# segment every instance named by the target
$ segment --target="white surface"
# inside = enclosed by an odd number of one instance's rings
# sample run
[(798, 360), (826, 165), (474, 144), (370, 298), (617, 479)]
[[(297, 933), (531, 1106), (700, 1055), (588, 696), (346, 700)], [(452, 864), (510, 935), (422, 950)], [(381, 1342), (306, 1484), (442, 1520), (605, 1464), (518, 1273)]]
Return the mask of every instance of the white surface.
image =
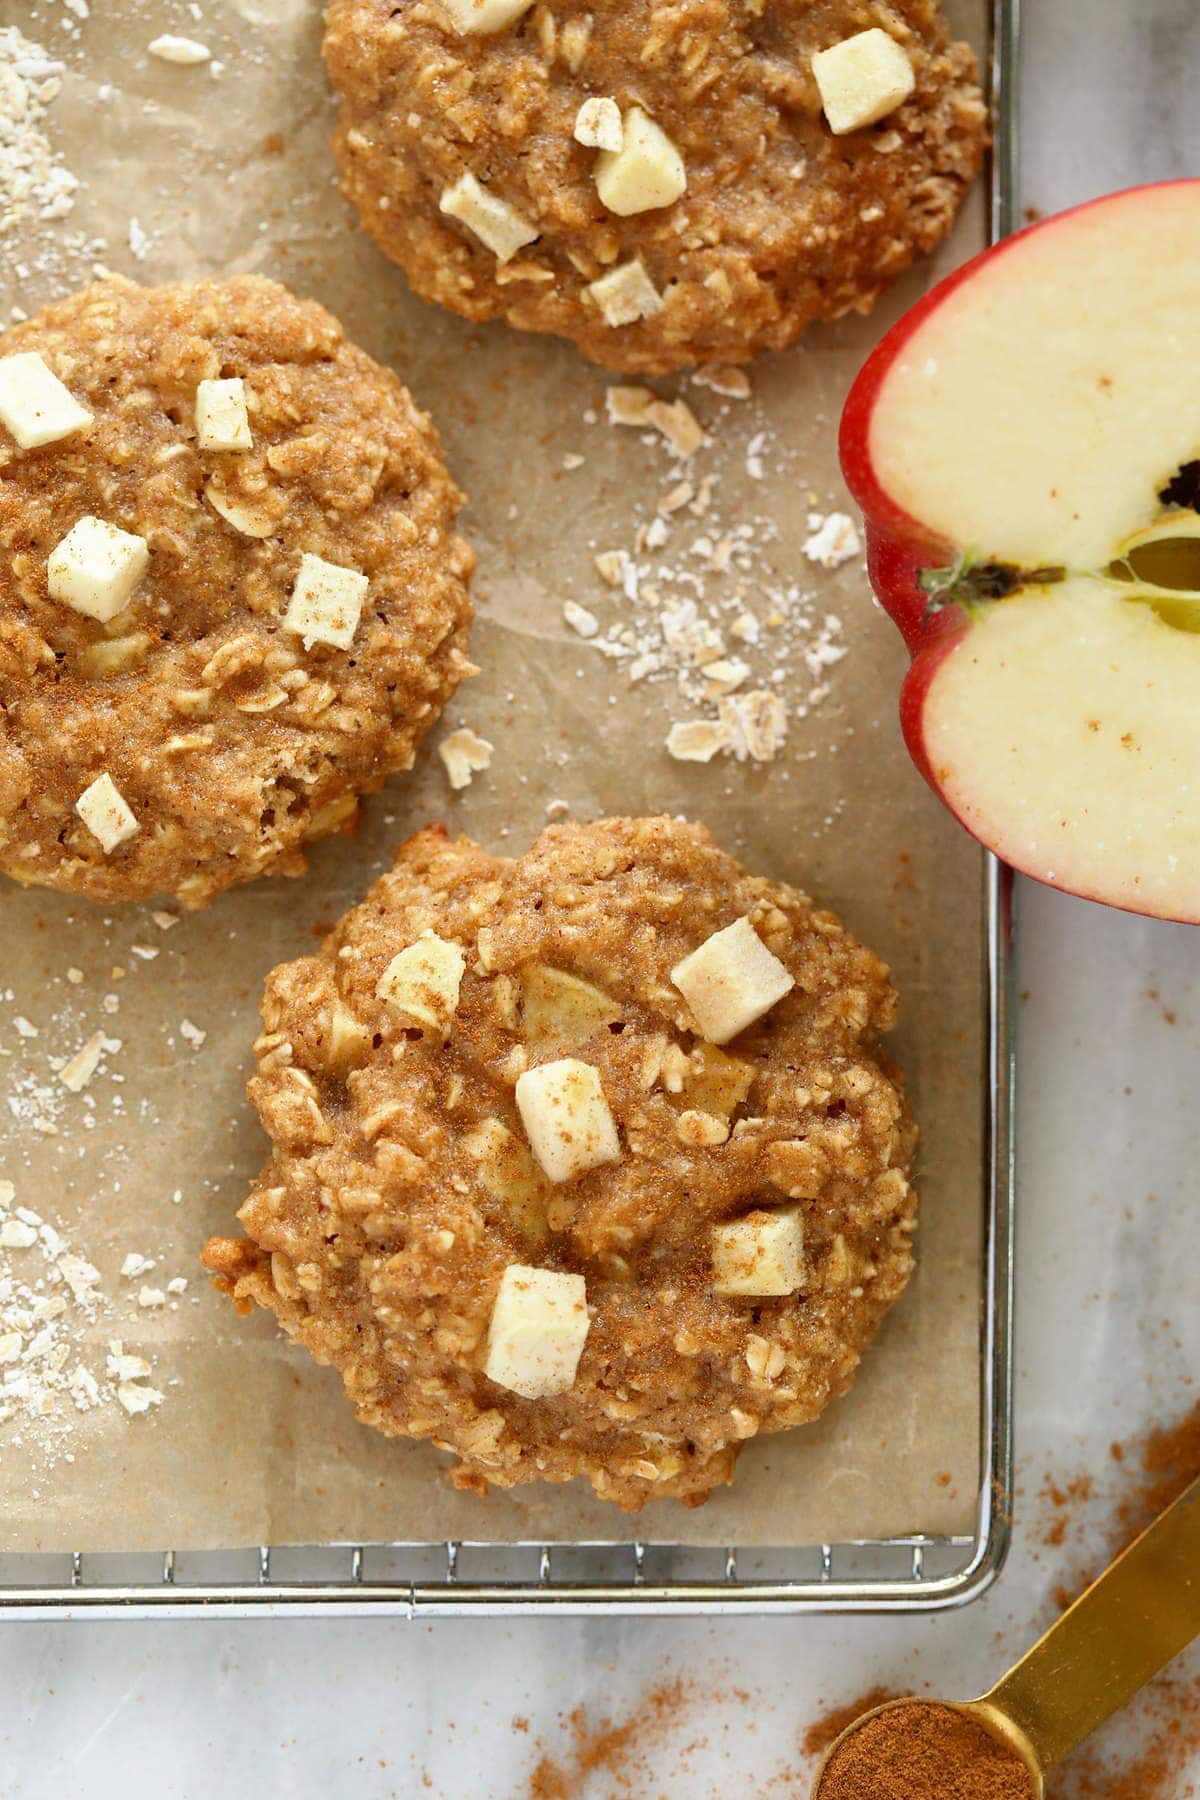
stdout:
[[(967, 1694), (986, 1684), (1051, 1613), (1050, 1590), (1077, 1561), (1033, 1542), (1042, 1478), (1106, 1463), (1109, 1442), (1170, 1415), (1200, 1364), (1193, 1184), (1200, 1063), (1193, 932), (1122, 917), (1028, 888), (1021, 893), (1022, 1056), (1018, 1443), (1022, 1492), (1015, 1552), (994, 1594), (965, 1613), (923, 1621), (837, 1620), (517, 1625), (287, 1622), (14, 1626), (0, 1631), (0, 1792), (5, 1800), (142, 1795), (267, 1800), (274, 1796), (513, 1796), (523, 1792), (535, 1734), (561, 1742), (558, 1716), (579, 1703), (617, 1714), (663, 1673), (679, 1669), (718, 1689), (747, 1689), (752, 1704), (708, 1703), (685, 1720), (674, 1747), (645, 1791), (689, 1798), (721, 1792), (736, 1774), (739, 1791), (759, 1792), (782, 1764), (795, 1765), (796, 1737), (824, 1701), (853, 1698), (874, 1682)], [(1025, 198), (1047, 211), (1112, 187), (1200, 167), (1200, 32), (1193, 0), (1160, 0), (1134, 9), (1123, 0), (1043, 0), (1027, 8)], [(1117, 1290), (1129, 1300), (1119, 1325), (1097, 1297)], [(513, 1734), (513, 1714), (529, 1716), (531, 1736)]]

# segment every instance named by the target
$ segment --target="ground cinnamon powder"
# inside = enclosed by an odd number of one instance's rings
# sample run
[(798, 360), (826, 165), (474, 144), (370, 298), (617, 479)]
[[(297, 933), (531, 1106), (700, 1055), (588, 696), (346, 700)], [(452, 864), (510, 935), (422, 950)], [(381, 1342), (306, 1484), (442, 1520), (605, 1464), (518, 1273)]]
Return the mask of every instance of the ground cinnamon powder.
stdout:
[(679, 1678), (662, 1681), (647, 1691), (635, 1709), (621, 1721), (605, 1718), (593, 1723), (581, 1707), (569, 1713), (570, 1755), (559, 1759), (542, 1752), (530, 1776), (527, 1789), (528, 1800), (578, 1800), (596, 1790), (593, 1783), (603, 1778), (605, 1796), (634, 1795), (645, 1791), (653, 1776), (648, 1758), (679, 1721), (696, 1696)]
[(840, 1735), (863, 1715), (893, 1700), (909, 1697), (906, 1691), (877, 1687), (868, 1691), (855, 1700), (829, 1708), (808, 1726), (801, 1740), (801, 1751), (805, 1757), (816, 1758), (824, 1755)]
[(855, 1730), (830, 1757), (816, 1791), (818, 1800), (1032, 1800), (1034, 1787), (1022, 1760), (976, 1721), (941, 1703), (918, 1700), (909, 1705), (884, 1712)]

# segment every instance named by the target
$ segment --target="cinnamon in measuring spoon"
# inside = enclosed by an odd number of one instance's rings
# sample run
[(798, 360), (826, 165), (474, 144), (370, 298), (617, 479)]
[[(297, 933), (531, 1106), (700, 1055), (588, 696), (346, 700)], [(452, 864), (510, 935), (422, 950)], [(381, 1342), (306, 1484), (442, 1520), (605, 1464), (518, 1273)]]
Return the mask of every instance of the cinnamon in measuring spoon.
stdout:
[(1022, 1758), (972, 1718), (942, 1703), (917, 1700), (868, 1719), (835, 1748), (819, 1779), (813, 1800), (1034, 1800), (1035, 1787)]

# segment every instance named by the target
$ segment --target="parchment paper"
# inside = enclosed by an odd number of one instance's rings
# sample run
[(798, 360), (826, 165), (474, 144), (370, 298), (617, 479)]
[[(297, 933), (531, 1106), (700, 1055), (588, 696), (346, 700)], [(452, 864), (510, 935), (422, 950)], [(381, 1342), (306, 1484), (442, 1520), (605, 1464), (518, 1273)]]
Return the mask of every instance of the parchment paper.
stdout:
[[(715, 432), (722, 509), (776, 518), (775, 568), (843, 618), (849, 650), (825, 703), (793, 723), (787, 750), (772, 764), (679, 765), (660, 747), (672, 719), (696, 714), (669, 684), (636, 686), (563, 626), (563, 598), (610, 611), (591, 564), (594, 550), (631, 541), (631, 506), (663, 491), (663, 451), (583, 415), (602, 406), (607, 379), (564, 346), (470, 326), (418, 303), (339, 203), (327, 143), (333, 110), (320, 62), (317, 0), (205, 0), (201, 24), (176, 0), (102, 0), (73, 37), (60, 6), (0, 0), (0, 23), (18, 25), (71, 63), (48, 129), (86, 185), (70, 220), (0, 239), (0, 308), (32, 308), (87, 277), (89, 254), (71, 233), (103, 236), (102, 261), (146, 281), (260, 269), (325, 302), (376, 357), (393, 365), (436, 419), (471, 504), (464, 523), (481, 555), (474, 654), (484, 673), (462, 690), (442, 729), (467, 721), (497, 746), (493, 769), (455, 797), (429, 742), (414, 773), (371, 804), (359, 836), (319, 846), (306, 880), (259, 882), (162, 933), (145, 907), (104, 911), (43, 892), (4, 885), (0, 1087), (16, 1093), (100, 1028), (123, 1044), (85, 1093), (54, 1100), (57, 1135), (38, 1134), (0, 1110), (0, 1170), (103, 1271), (105, 1291), (120, 1297), (125, 1348), (153, 1354), (165, 1405), (132, 1421), (111, 1405), (78, 1421), (67, 1461), (45, 1477), (0, 1428), (0, 1548), (197, 1549), (267, 1542), (628, 1539), (778, 1545), (972, 1527), (979, 1482), (982, 1124), (980, 857), (910, 769), (894, 718), (903, 649), (871, 598), (859, 560), (829, 574), (801, 558), (808, 509), (847, 505), (834, 456), (839, 402), (871, 342), (929, 281), (984, 241), (980, 193), (938, 263), (907, 279), (870, 321), (848, 320), (755, 367), (753, 400), (730, 403), (686, 383), (681, 390)], [(865, 1362), (854, 1392), (814, 1428), (748, 1445), (734, 1486), (697, 1511), (661, 1504), (633, 1522), (579, 1489), (532, 1488), (482, 1501), (450, 1489), (445, 1458), (426, 1446), (387, 1442), (355, 1424), (336, 1377), (284, 1342), (264, 1316), (243, 1322), (209, 1291), (195, 1259), (208, 1233), (229, 1229), (265, 1144), (243, 1095), (262, 977), (276, 961), (302, 952), (373, 879), (407, 832), (437, 816), (498, 849), (522, 850), (541, 827), (551, 799), (566, 799), (579, 816), (670, 811), (696, 816), (752, 867), (809, 889), (892, 962), (904, 1007), (893, 1051), (906, 1070), (922, 1131), (920, 1273)], [(173, 1309), (139, 1312), (117, 1270), (132, 1249), (191, 1282)], [(171, 29), (204, 40), (224, 69), (167, 67), (144, 53), (150, 38)], [(761, 481), (746, 474), (746, 445), (760, 427), (773, 436)], [(958, 7), (958, 27), (981, 37), (983, 6)], [(15, 1012), (40, 1026), (36, 1043), (14, 1036)], [(179, 1032), (185, 1017), (208, 1034), (197, 1050)]]

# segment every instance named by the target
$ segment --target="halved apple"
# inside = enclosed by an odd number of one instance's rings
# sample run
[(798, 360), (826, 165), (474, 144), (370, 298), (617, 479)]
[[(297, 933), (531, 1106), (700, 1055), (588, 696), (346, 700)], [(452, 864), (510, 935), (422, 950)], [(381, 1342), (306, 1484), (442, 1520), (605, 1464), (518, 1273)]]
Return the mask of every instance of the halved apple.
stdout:
[(900, 700), (903, 731), (918, 768), (968, 829), (1003, 860), (1050, 885), (1141, 913), (1200, 922), (1200, 180), (1121, 192), (1038, 224), (973, 260), (933, 291), (880, 342), (849, 395), (841, 426), (842, 467), (867, 520), (868, 565), (876, 594), (902, 630), (913, 658)]

